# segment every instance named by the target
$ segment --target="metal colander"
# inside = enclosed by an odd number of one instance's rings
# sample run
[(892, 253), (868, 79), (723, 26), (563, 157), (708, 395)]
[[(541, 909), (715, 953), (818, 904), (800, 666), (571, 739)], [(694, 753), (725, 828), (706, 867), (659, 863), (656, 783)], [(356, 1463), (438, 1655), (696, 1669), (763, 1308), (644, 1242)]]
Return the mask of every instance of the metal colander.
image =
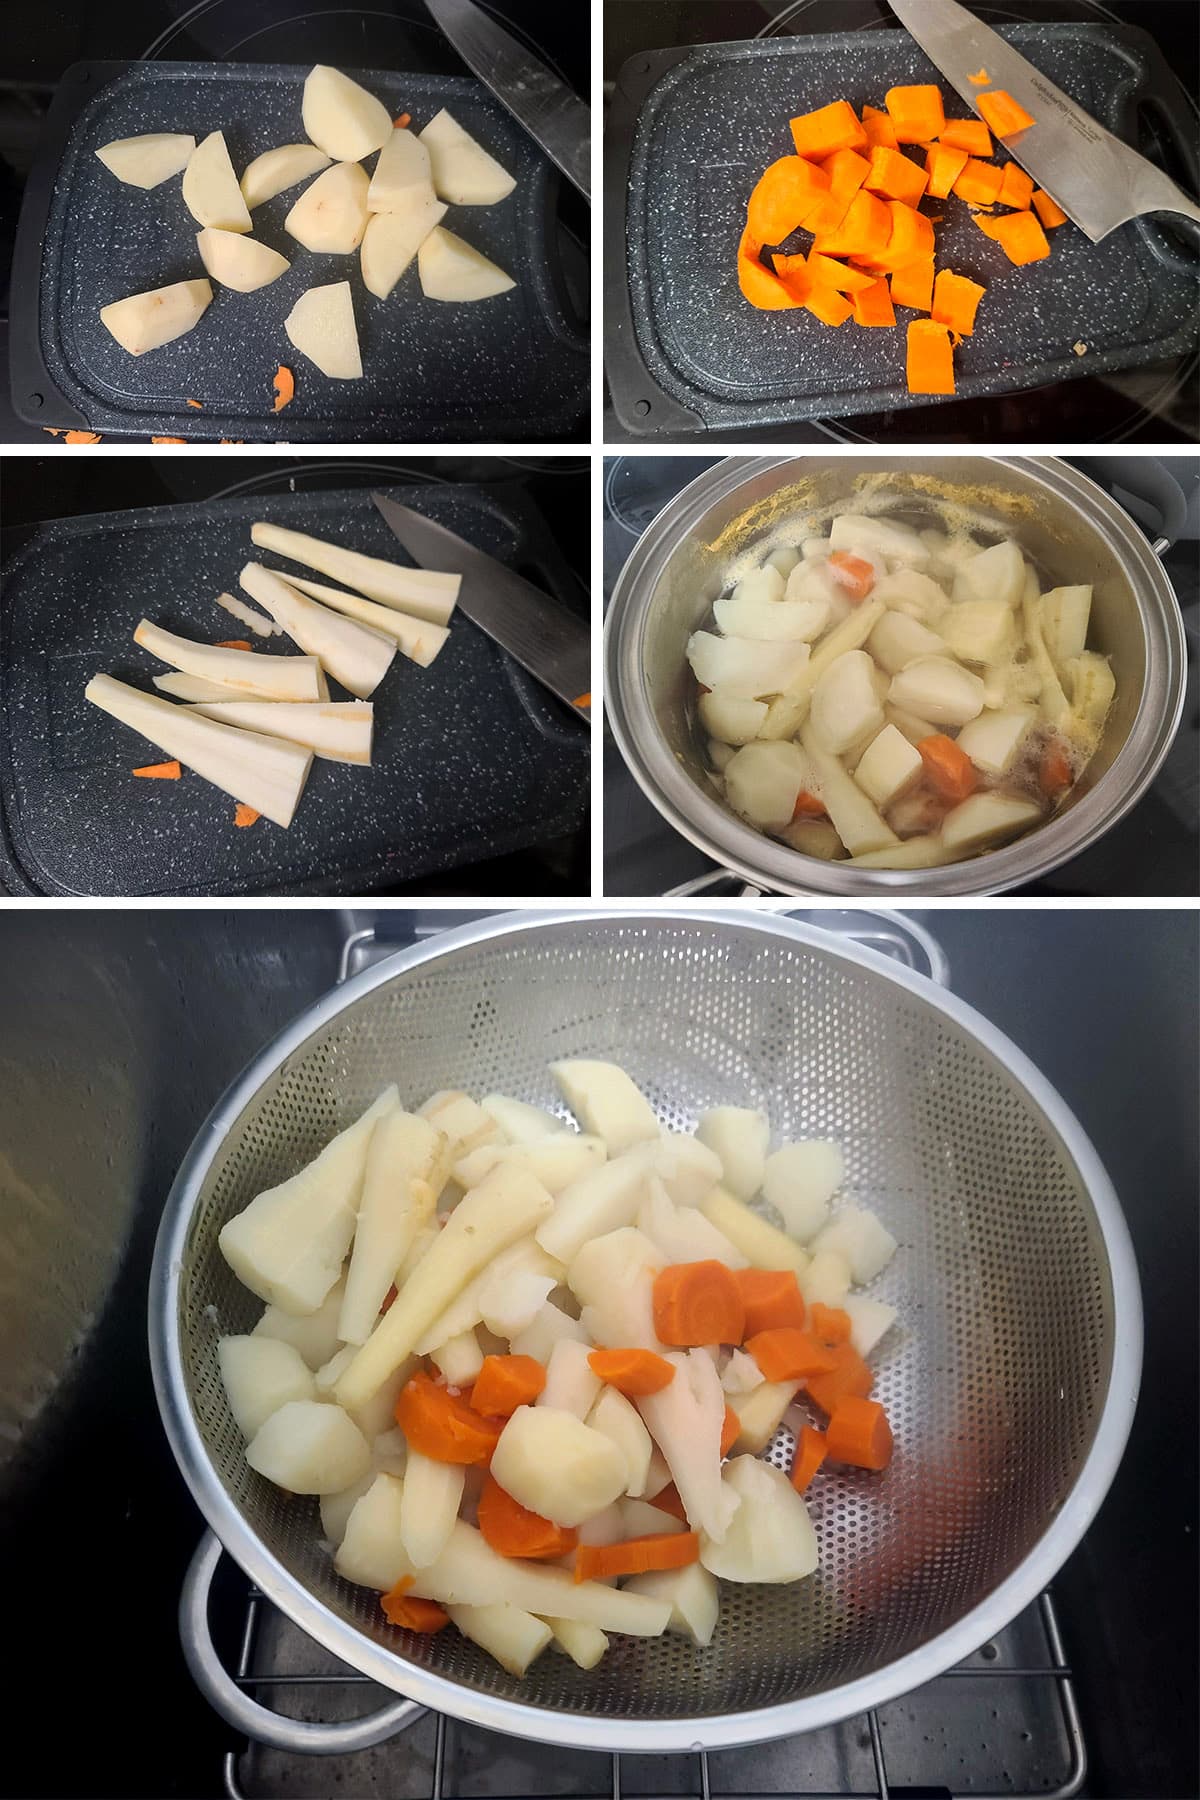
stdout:
[[(215, 1533), (270, 1598), (329, 1649), (383, 1684), (460, 1718), (532, 1738), (609, 1749), (677, 1749), (752, 1741), (826, 1724), (913, 1687), (973, 1650), (1043, 1587), (1085, 1529), (1116, 1467), (1133, 1413), (1140, 1360), (1140, 1307), (1132, 1254), (1115, 1195), (1076, 1121), (1016, 1048), (960, 1002), (878, 956), (771, 913), (654, 910), (507, 915), (451, 932), (349, 981), (273, 1043), (218, 1107), (185, 1162), (162, 1221), (151, 1301), (151, 1338), (160, 1403), (176, 1455)], [(438, 1087), (496, 1090), (563, 1112), (546, 1063), (571, 1054), (613, 1058), (629, 1070), (669, 1126), (688, 1130), (707, 1107), (727, 1101), (765, 1108), (775, 1137), (830, 1136), (845, 1146), (847, 1197), (879, 1210), (901, 1247), (873, 1291), (899, 1308), (899, 1322), (879, 1348), (876, 1389), (892, 1420), (898, 1451), (885, 1477), (829, 1469), (808, 1495), (822, 1554), (819, 1574), (792, 1587), (722, 1585), (720, 1625), (704, 1652), (677, 1635), (649, 1641), (618, 1638), (591, 1674), (549, 1652), (519, 1682), (451, 1630), (423, 1640), (389, 1628), (373, 1594), (335, 1576), (314, 1501), (287, 1496), (250, 1470), (217, 1373), (217, 1336), (250, 1329), (261, 1306), (233, 1277), (216, 1248), (222, 1222), (308, 1159), (394, 1080), (410, 1105)], [(781, 1428), (770, 1457), (786, 1467), (793, 1439)]]

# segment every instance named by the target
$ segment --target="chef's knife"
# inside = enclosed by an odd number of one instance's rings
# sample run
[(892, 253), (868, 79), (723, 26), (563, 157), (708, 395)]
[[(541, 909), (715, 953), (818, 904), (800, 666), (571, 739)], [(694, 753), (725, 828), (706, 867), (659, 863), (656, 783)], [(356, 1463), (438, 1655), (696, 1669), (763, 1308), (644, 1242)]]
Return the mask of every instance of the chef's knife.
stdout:
[[(1161, 211), (1178, 213), (1200, 223), (1200, 207), (1160, 170), (1105, 129), (1005, 41), (955, 0), (889, 0), (892, 11), (962, 98), (977, 111), (979, 95), (996, 88), (1005, 89), (1033, 115), (1036, 123), (1002, 142), (1005, 150), (1031, 175), (1093, 242), (1098, 242), (1123, 223), (1143, 214)], [(968, 77), (986, 70), (987, 83), (973, 83)]]
[(584, 719), (589, 719), (591, 644), (589, 626), (527, 580), (439, 524), (377, 492), (372, 501), (405, 550), (419, 566), (458, 574), (463, 578), (456, 606), (531, 674)]
[(428, 10), (469, 68), (511, 112), (518, 122), (585, 197), (590, 198), (590, 110), (551, 70), (470, 0), (424, 0)]

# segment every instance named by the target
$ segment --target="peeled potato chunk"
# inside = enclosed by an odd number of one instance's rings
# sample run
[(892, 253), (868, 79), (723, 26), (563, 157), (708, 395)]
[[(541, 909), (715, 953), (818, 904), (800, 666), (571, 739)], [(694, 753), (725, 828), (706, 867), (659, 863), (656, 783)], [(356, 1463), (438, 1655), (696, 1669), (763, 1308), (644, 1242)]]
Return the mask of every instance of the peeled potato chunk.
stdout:
[(239, 184), (246, 206), (252, 210), (289, 188), (327, 168), (332, 160), (323, 151), (310, 144), (297, 143), (277, 147), (255, 158), (246, 168)]
[(385, 300), (416, 257), (423, 243), (445, 215), (447, 207), (432, 197), (427, 202), (415, 203), (407, 209), (373, 212), (367, 221), (360, 248), (360, 264), (364, 285), (378, 298)]
[(289, 1492), (316, 1495), (348, 1488), (369, 1470), (371, 1459), (370, 1445), (348, 1414), (338, 1406), (314, 1400), (294, 1400), (283, 1405), (266, 1420), (246, 1449), (246, 1460), (253, 1469)]
[(231, 163), (223, 133), (217, 130), (201, 141), (191, 156), (183, 175), (182, 196), (188, 209), (199, 224), (236, 232), (250, 232), (252, 221)]
[(315, 145), (336, 161), (357, 163), (386, 144), (392, 135), (393, 123), (387, 108), (364, 88), (334, 68), (316, 64), (306, 79), (303, 92), (302, 113), (304, 130)]
[(113, 141), (99, 148), (94, 154), (121, 182), (149, 191), (185, 168), (196, 146), (194, 136), (183, 134), (151, 133)]
[(369, 183), (366, 171), (356, 162), (340, 162), (326, 169), (307, 187), (290, 209), (284, 223), (285, 230), (310, 251), (348, 255), (361, 244), (368, 220), (367, 199)]
[(868, 1210), (849, 1205), (841, 1208), (814, 1239), (813, 1248), (817, 1251), (836, 1251), (844, 1255), (849, 1265), (851, 1278), (857, 1286), (873, 1280), (892, 1258), (897, 1247), (896, 1241), (877, 1216)]
[(697, 1647), (704, 1648), (710, 1643), (717, 1624), (719, 1609), (719, 1590), (715, 1577), (702, 1563), (698, 1562), (679, 1569), (649, 1572), (632, 1577), (624, 1585), (624, 1591), (637, 1593), (668, 1603), (672, 1609), (667, 1632), (688, 1636)]
[(495, 1659), (507, 1671), (518, 1678), (524, 1676), (532, 1663), (552, 1640), (552, 1628), (542, 1620), (519, 1608), (501, 1602), (484, 1606), (450, 1605), (447, 1610), (452, 1624)]
[(373, 213), (407, 211), (414, 203), (426, 209), (436, 202), (428, 148), (407, 128), (394, 128), (381, 151), (370, 181), (367, 205)]
[(363, 372), (349, 282), (310, 288), (296, 302), (284, 323), (285, 332), (291, 344), (324, 374), (333, 379), (357, 380), (362, 378)]
[(243, 293), (254, 291), (275, 281), (289, 269), (290, 265), (287, 259), (267, 246), (241, 234), (214, 227), (205, 227), (197, 235), (197, 245), (204, 265), (210, 276), (222, 285)]
[(426, 297), (435, 300), (453, 302), (475, 302), (504, 293), (517, 285), (513, 278), (459, 237), (439, 225), (425, 237), (417, 252), (420, 283)]
[(641, 1142), (656, 1139), (661, 1131), (657, 1116), (628, 1074), (616, 1064), (588, 1059), (572, 1059), (551, 1064), (550, 1068), (568, 1103), (586, 1130), (604, 1140), (610, 1156), (616, 1157)]
[(733, 1457), (725, 1469), (724, 1482), (741, 1502), (721, 1543), (702, 1540), (700, 1559), (704, 1567), (719, 1578), (738, 1582), (778, 1584), (798, 1580), (815, 1572), (819, 1562), (817, 1539), (804, 1502), (784, 1473), (750, 1455)]
[(100, 318), (105, 327), (121, 346), (132, 355), (139, 356), (183, 336), (195, 326), (212, 300), (212, 287), (207, 279), (198, 279), (181, 282), (127, 297), (100, 308)]
[(788, 1233), (805, 1242), (818, 1231), (828, 1218), (830, 1201), (841, 1185), (844, 1172), (842, 1152), (836, 1143), (826, 1140), (809, 1140), (785, 1145), (767, 1158), (763, 1182), (764, 1197), (782, 1214)]
[(271, 1415), (287, 1402), (317, 1397), (314, 1378), (298, 1351), (291, 1345), (275, 1339), (250, 1335), (222, 1337), (218, 1346), (218, 1363), (231, 1410), (243, 1436), (250, 1440)]
[(434, 186), (440, 200), (459, 205), (492, 205), (508, 196), (516, 186), (516, 180), (444, 109), (436, 115), (420, 134), (419, 141), (428, 153)]
[(563, 1527), (577, 1526), (624, 1494), (628, 1478), (626, 1457), (609, 1438), (565, 1410), (538, 1406), (517, 1408), (502, 1431), (491, 1464), (491, 1471), (500, 1486), (523, 1506)]
[(730, 1106), (712, 1108), (702, 1115), (696, 1129), (697, 1139), (716, 1154), (722, 1166), (724, 1184), (734, 1196), (745, 1201), (756, 1193), (762, 1182), (769, 1134), (769, 1124), (766, 1113), (753, 1109)]

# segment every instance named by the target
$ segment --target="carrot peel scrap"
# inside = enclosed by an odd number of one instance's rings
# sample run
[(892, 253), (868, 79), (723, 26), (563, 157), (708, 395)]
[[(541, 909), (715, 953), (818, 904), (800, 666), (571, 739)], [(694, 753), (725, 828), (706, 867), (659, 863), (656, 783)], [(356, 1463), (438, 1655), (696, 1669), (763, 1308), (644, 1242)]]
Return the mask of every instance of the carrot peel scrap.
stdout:
[(147, 779), (168, 780), (177, 780), (181, 778), (182, 772), (181, 764), (177, 761), (168, 761), (162, 763), (143, 766), (132, 770), (134, 776)]
[(250, 652), (253, 647), (250, 641), (242, 639), (235, 639), (233, 640), (223, 640), (218, 642), (215, 647), (235, 649)]
[(274, 410), (277, 414), (293, 401), (295, 390), (295, 382), (293, 372), (285, 365), (279, 365), (276, 372), (273, 383), (276, 395)]
[(236, 804), (234, 823), (237, 828), (242, 829), (249, 827), (258, 822), (261, 816), (260, 812), (246, 804), (240, 802)]
[(100, 434), (78, 430), (70, 430), (65, 433), (64, 443), (75, 445), (89, 445), (99, 443), (103, 440)]

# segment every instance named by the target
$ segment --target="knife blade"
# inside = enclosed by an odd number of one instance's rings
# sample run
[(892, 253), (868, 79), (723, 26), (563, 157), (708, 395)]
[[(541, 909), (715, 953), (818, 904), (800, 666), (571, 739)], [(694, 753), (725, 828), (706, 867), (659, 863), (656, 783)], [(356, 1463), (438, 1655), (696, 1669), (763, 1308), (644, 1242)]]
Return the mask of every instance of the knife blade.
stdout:
[(470, 0), (424, 0), (428, 11), (472, 72), (495, 95), (581, 193), (590, 200), (590, 164), (591, 132), (590, 109), (542, 62)]
[(588, 626), (534, 584), (436, 522), (377, 492), (371, 499), (399, 542), (419, 566), (457, 573), (463, 578), (456, 606), (527, 671), (584, 719), (590, 719), (591, 636)]
[[(1200, 208), (1163, 172), (1108, 131), (1001, 37), (954, 0), (888, 0), (893, 12), (956, 92), (977, 112), (979, 95), (996, 88), (1006, 89), (1034, 115), (1036, 123), (1002, 142), (1005, 150), (1032, 176), (1093, 242), (1098, 242), (1123, 223), (1148, 212), (1178, 212), (1200, 223)], [(971, 83), (969, 75), (986, 69), (987, 83)]]

